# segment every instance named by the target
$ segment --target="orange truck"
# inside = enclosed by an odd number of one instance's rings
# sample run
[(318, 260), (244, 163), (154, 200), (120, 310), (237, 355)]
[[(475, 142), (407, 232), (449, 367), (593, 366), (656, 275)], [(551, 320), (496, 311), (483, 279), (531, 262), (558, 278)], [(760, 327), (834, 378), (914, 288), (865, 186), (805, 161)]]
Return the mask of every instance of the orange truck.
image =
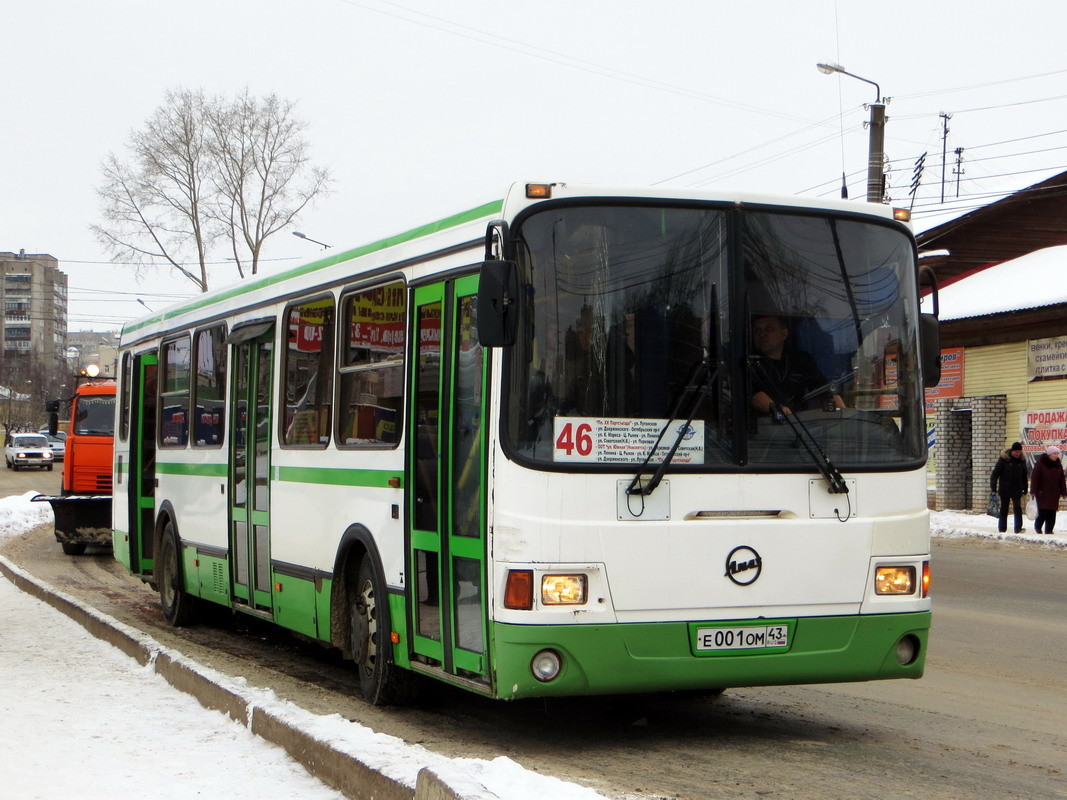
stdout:
[[(76, 555), (84, 553), (88, 544), (111, 546), (112, 539), (111, 515), (112, 501), (112, 467), (114, 448), (115, 406), (116, 384), (112, 379), (79, 384), (70, 402), (70, 420), (65, 446), (62, 488), (59, 496), (37, 495), (33, 500), (50, 502), (55, 518), (55, 535), (65, 554)], [(59, 411), (63, 401), (55, 400), (46, 406), (49, 416), (49, 428), (53, 435), (58, 428)]]

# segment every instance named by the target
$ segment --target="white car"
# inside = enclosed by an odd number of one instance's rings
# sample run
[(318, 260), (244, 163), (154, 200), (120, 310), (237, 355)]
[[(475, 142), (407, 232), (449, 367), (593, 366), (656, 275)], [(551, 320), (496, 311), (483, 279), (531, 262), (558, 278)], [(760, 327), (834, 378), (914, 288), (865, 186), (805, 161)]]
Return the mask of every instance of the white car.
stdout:
[(36, 433), (11, 434), (5, 449), (5, 456), (7, 468), (17, 470), (23, 467), (32, 467), (43, 468), (51, 471), (53, 467), (53, 452), (46, 437)]

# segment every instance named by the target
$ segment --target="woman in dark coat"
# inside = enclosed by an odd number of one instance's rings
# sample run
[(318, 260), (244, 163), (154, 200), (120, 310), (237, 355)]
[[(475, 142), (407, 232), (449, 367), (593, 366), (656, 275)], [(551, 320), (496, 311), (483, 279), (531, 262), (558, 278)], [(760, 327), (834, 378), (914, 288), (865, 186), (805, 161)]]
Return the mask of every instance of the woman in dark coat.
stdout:
[(1067, 497), (1067, 484), (1060, 458), (1060, 448), (1054, 445), (1047, 447), (1046, 453), (1037, 458), (1031, 476), (1031, 493), (1037, 502), (1038, 512), (1035, 522), (1035, 531), (1040, 534), (1044, 526), (1046, 534), (1052, 534), (1056, 518), (1058, 505), (1061, 497)]
[(991, 491), (1000, 496), (999, 531), (1006, 532), (1009, 504), (1014, 503), (1014, 533), (1024, 532), (1021, 497), (1027, 492), (1029, 481), (1028, 470), (1021, 442), (1014, 442), (1008, 450), (1003, 451), (991, 473)]

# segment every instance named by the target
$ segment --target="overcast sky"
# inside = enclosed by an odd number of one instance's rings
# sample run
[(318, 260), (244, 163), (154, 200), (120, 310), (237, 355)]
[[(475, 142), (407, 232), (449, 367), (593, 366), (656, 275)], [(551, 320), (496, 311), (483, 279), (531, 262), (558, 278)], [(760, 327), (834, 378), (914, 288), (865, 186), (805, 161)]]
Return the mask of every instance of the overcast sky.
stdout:
[[(337, 248), (361, 244), (500, 197), (512, 181), (558, 181), (737, 189), (836, 197), (845, 171), (853, 200), (863, 202), (867, 156), (866, 108), (876, 89), (853, 78), (821, 75), (814, 64), (829, 60), (879, 84), (888, 104), (887, 146), (893, 204), (906, 206), (915, 158), (929, 152), (915, 210), (919, 229), (1067, 168), (1067, 58), (1062, 44), (1067, 5), (1060, 0), (897, 2), (810, 0), (803, 2), (491, 0), (185, 0), (178, 4), (127, 0), (39, 0), (4, 5), (3, 116), (0, 126), (0, 250), (52, 253), (69, 276), (71, 328), (111, 328), (144, 312), (136, 297), (158, 309), (193, 286), (165, 270), (136, 279), (130, 267), (114, 265), (88, 229), (101, 215), (95, 191), (107, 152), (122, 155), (130, 131), (140, 128), (170, 88), (204, 89), (208, 94), (275, 93), (298, 102), (297, 113), (309, 123), (312, 160), (332, 170), (335, 191), (303, 214), (296, 228)], [(315, 257), (321, 250), (286, 233), (267, 241), (265, 272)], [(945, 203), (941, 205), (942, 112), (950, 113)], [(213, 288), (235, 281), (236, 274), (222, 266), (213, 274)], [(955, 149), (962, 147), (963, 168), (956, 200)]]

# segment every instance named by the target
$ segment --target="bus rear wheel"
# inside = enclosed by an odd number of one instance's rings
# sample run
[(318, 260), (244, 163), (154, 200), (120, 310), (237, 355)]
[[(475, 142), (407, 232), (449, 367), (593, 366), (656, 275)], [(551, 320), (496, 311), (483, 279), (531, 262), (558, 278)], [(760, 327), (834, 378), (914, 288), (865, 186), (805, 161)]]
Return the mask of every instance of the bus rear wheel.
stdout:
[(405, 705), (414, 701), (417, 694), (417, 677), (396, 666), (392, 660), (387, 596), (382, 583), (378, 577), (370, 556), (365, 556), (361, 562), (351, 596), (350, 614), (351, 648), (359, 677), (361, 690), (366, 700), (374, 705)]
[(61, 545), (64, 554), (71, 555), (82, 555), (86, 550), (87, 545), (85, 543), (75, 542), (62, 542)]
[(161, 609), (165, 618), (170, 625), (177, 627), (188, 625), (194, 620), (195, 598), (185, 592), (180, 565), (180, 548), (176, 531), (172, 521), (168, 521), (163, 531), (157, 565)]

